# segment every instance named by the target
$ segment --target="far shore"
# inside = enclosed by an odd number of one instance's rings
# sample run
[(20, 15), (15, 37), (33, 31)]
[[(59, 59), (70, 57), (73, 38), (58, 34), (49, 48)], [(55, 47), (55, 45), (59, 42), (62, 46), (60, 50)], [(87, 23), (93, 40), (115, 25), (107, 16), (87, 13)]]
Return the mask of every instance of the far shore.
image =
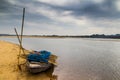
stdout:
[[(96, 37), (82, 36), (53, 36), (55, 35), (51, 36), (53, 35), (48, 36), (50, 35), (46, 36), (42, 36), (38, 35), (40, 36), (28, 35), (23, 35), (24, 38), (81, 38), (94, 39), (120, 39), (118, 36), (118, 38), (104, 37)], [(0, 36), (1, 37), (13, 38), (17, 38), (17, 36), (15, 35), (7, 35), (5, 36)]]
[[(28, 38), (68, 38), (66, 37), (60, 37), (48, 36), (23, 36), (21, 37)], [(13, 38), (17, 38), (17, 36), (0, 36), (1, 37)]]

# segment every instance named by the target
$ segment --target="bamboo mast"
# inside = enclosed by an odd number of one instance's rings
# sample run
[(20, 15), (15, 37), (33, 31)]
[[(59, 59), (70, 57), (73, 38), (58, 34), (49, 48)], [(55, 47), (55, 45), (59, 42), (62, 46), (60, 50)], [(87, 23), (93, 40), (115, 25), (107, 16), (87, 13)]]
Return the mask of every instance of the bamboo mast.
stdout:
[[(19, 44), (21, 44), (21, 42), (18, 34), (16, 28), (14, 28), (17, 38), (18, 38)], [(21, 45), (20, 47), (22, 47)]]
[(23, 33), (24, 21), (25, 12), (25, 8), (23, 8), (23, 14), (22, 21), (21, 34), (20, 42), (21, 48), (23, 52), (24, 56), (25, 54), (25, 53), (22, 46), (22, 39)]
[[(14, 29), (19, 42), (19, 44), (21, 44), (21, 41), (20, 39), (17, 31), (15, 27)], [(24, 50), (22, 46), (23, 45), (20, 45), (20, 49), (19, 55), (20, 57), (21, 50), (21, 48), (24, 54), (25, 54)]]
[(18, 66), (21, 71), (21, 69), (19, 61), (20, 56), (21, 52), (21, 48), (22, 50), (24, 55), (25, 55), (24, 48), (23, 50), (22, 44), (22, 40), (23, 32), (24, 20), (25, 12), (25, 8), (23, 8), (23, 13), (22, 22), (21, 33), (20, 38), (17, 32), (16, 28), (14, 28), (15, 32), (19, 42), (20, 46), (20, 48), (18, 58)]
[[(18, 66), (21, 71), (19, 60), (21, 51), (22, 46), (20, 45), (19, 53), (17, 59), (18, 57)], [(18, 38), (19, 44), (21, 44), (21, 42), (18, 34), (16, 28), (14, 28), (17, 38)]]
[(20, 57), (21, 50), (21, 48), (23, 53), (25, 56), (25, 53), (22, 46), (22, 40), (23, 32), (24, 22), (25, 12), (25, 8), (23, 8), (23, 12), (22, 21), (21, 34), (19, 39), (20, 39), (19, 43), (20, 41), (20, 50), (19, 55)]
[(23, 32), (24, 20), (25, 12), (25, 8), (23, 8), (23, 13), (22, 22), (21, 33), (21, 46), (22, 44), (22, 38)]

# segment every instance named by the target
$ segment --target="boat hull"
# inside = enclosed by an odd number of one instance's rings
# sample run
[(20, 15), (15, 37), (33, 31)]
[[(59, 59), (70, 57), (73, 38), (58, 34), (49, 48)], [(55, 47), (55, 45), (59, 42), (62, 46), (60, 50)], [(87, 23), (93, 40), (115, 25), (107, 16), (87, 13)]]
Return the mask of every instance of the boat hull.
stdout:
[(29, 62), (29, 60), (26, 64), (26, 66), (27, 70), (31, 73), (39, 73), (45, 71), (51, 67), (52, 67), (52, 64), (51, 63), (47, 63), (35, 62)]

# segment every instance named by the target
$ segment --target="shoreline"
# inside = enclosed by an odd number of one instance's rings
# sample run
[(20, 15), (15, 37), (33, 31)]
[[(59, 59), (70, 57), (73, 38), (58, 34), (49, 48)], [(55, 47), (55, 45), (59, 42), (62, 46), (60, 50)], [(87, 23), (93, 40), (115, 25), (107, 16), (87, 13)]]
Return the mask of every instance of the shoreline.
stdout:
[[(22, 36), (25, 38), (75, 38), (88, 39), (118, 39), (119, 41), (120, 38), (104, 38), (92, 37), (81, 37), (77, 36), (79, 37), (75, 36)], [(12, 38), (17, 38), (17, 36), (13, 36), (9, 35), (11, 36), (0, 36), (1, 37), (6, 37), (9, 38), (7, 37)]]
[[(11, 42), (0, 40), (0, 80), (52, 80), (50, 79), (55, 80), (57, 79), (54, 79), (54, 75), (52, 74), (53, 72), (52, 73), (50, 69), (50, 71), (41, 73), (36, 75), (33, 75), (29, 73), (28, 72), (27, 70), (26, 72), (25, 65), (22, 65), (22, 71), (19, 70), (17, 64), (18, 66), (18, 57), (17, 59), (19, 52), (20, 47), (19, 45), (12, 42)], [(23, 64), (26, 60), (22, 58), (20, 58), (20, 64)], [(30, 52), (26, 49), (24, 49), (25, 53), (27, 54)], [(23, 54), (22, 52), (21, 54)]]

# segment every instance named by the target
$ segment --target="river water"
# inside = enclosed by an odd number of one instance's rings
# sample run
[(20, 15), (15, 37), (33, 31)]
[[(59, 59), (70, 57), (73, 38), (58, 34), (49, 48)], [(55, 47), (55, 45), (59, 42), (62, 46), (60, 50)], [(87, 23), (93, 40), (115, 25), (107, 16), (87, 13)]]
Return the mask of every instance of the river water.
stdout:
[[(30, 50), (47, 50), (58, 56), (57, 63), (58, 61), (58, 65), (54, 70), (53, 74), (57, 76), (57, 80), (120, 80), (120, 39), (115, 40), (113, 39), (91, 39), (73, 38), (24, 38), (23, 41), (23, 47)], [(15, 38), (0, 38), (0, 40), (3, 40), (11, 42), (18, 43), (17, 39)]]

